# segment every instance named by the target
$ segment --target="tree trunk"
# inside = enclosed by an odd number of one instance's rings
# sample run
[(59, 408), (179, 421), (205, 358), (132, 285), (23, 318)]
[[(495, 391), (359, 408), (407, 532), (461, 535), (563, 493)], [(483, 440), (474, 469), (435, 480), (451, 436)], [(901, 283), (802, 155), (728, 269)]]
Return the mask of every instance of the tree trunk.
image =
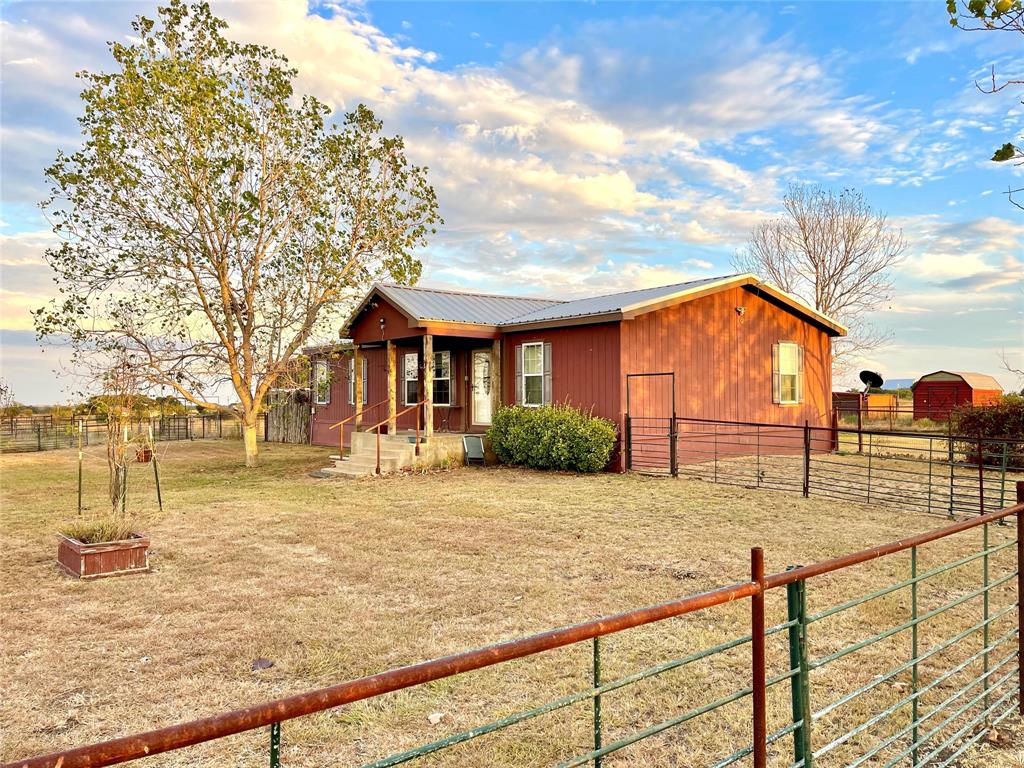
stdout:
[(123, 481), (126, 473), (123, 465), (111, 463), (109, 475), (109, 495), (112, 506), (112, 515), (116, 518), (120, 513), (123, 502), (124, 486)]
[(246, 415), (243, 420), (243, 433), (245, 449), (245, 463), (247, 467), (254, 467), (258, 465), (257, 423), (256, 415)]

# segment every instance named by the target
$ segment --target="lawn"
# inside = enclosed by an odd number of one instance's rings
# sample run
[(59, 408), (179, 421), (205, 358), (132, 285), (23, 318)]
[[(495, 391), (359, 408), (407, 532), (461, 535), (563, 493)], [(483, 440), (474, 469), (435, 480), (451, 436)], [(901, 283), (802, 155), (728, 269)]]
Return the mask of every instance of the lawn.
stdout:
[[(313, 479), (307, 473), (325, 464), (326, 448), (262, 445), (262, 466), (247, 471), (237, 441), (161, 444), (164, 512), (158, 512), (150, 470), (137, 466), (129, 479), (131, 500), (152, 540), (152, 574), (84, 583), (60, 576), (54, 564), (56, 525), (75, 516), (75, 453), (66, 451), (0, 456), (2, 646), (0, 650), (0, 758), (6, 760), (128, 734), (319, 687), (382, 670), (748, 579), (750, 546), (765, 546), (768, 571), (835, 556), (941, 525), (935, 516), (683, 480), (607, 474), (585, 477), (503, 469), (470, 469), (360, 481)], [(364, 763), (586, 687), (590, 647), (573, 647), (284, 724), (284, 761), (287, 766)], [(606, 742), (736, 688), (749, 653), (742, 649), (605, 697)], [(548, 765), (588, 747), (590, 708), (580, 705), (428, 758), (414, 765), (492, 766)], [(733, 605), (624, 633), (605, 640), (605, 676), (610, 679), (747, 632), (745, 605)], [(745, 701), (617, 753), (605, 765), (704, 765), (729, 753), (746, 739)], [(144, 765), (266, 765), (266, 730), (147, 760)], [(815, 686), (818, 707), (833, 699), (846, 682), (890, 668), (908, 646), (903, 635), (824, 670)], [(859, 568), (810, 596), (817, 609), (906, 577), (906, 557)], [(921, 590), (926, 609), (976, 588), (979, 575), (972, 564)], [(963, 765), (1024, 766), (1016, 724), (1002, 733), (1004, 745), (970, 753)], [(906, 618), (906, 595), (900, 592), (868, 605), (856, 618), (886, 628)], [(902, 692), (895, 684), (842, 710), (848, 725), (862, 721)], [(105, 467), (97, 450), (86, 462), (86, 501), (92, 508), (102, 504)], [(924, 569), (972, 551), (963, 540), (949, 540), (922, 551)], [(815, 764), (834, 765), (866, 750), (877, 737), (870, 729)], [(850, 616), (816, 639), (823, 651), (853, 640), (859, 627)], [(789, 711), (788, 691), (779, 686), (770, 695), (770, 728), (781, 727)], [(935, 626), (936, 639), (978, 621), (973, 613)], [(773, 765), (788, 762), (788, 739), (773, 750)], [(772, 598), (769, 621), (783, 621), (781, 600)], [(1014, 528), (993, 530), (993, 544), (1010, 540)], [(274, 661), (270, 669), (251, 670), (257, 657)], [(768, 649), (777, 669), (784, 648)]]

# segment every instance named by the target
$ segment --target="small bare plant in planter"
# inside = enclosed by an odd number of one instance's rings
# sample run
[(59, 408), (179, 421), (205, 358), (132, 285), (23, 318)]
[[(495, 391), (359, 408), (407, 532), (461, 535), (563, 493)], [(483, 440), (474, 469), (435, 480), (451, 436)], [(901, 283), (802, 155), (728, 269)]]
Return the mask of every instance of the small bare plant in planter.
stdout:
[(132, 435), (132, 418), (143, 396), (139, 388), (143, 380), (136, 365), (130, 356), (122, 354), (98, 373), (103, 395), (94, 399), (99, 414), (105, 417), (107, 459), (109, 475), (108, 491), (109, 505), (98, 515), (79, 518), (62, 526), (59, 533), (58, 564), (69, 575), (84, 579), (145, 572), (149, 570), (148, 557), (149, 537), (136, 531), (137, 524), (127, 502), (128, 472), (131, 461), (135, 459), (137, 448), (149, 449), (148, 442), (141, 443)]

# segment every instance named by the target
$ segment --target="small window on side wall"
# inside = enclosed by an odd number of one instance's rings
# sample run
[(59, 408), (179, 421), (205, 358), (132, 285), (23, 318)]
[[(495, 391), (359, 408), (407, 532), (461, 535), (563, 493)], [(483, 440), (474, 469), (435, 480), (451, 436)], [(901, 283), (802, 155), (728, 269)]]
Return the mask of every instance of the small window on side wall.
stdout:
[(804, 380), (804, 351), (802, 346), (793, 342), (779, 342), (773, 345), (772, 353), (773, 381), (773, 402), (782, 405), (795, 405), (803, 402)]
[(318, 405), (328, 405), (330, 402), (330, 396), (331, 380), (328, 362), (324, 360), (317, 360), (314, 364), (313, 378), (314, 388), (314, 403)]
[(538, 407), (552, 403), (551, 386), (551, 344), (547, 342), (531, 342), (516, 346), (516, 404), (528, 407)]

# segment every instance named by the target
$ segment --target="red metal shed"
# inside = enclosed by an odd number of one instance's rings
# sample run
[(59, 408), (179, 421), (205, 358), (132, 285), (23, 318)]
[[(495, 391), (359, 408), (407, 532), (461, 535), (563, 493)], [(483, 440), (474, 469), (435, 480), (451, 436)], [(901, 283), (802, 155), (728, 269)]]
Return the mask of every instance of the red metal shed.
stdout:
[(986, 405), (996, 403), (1002, 395), (1003, 391), (999, 383), (991, 376), (973, 372), (937, 371), (920, 377), (911, 387), (914, 394), (914, 419), (928, 418), (939, 421), (947, 421), (953, 408), (960, 405)]

